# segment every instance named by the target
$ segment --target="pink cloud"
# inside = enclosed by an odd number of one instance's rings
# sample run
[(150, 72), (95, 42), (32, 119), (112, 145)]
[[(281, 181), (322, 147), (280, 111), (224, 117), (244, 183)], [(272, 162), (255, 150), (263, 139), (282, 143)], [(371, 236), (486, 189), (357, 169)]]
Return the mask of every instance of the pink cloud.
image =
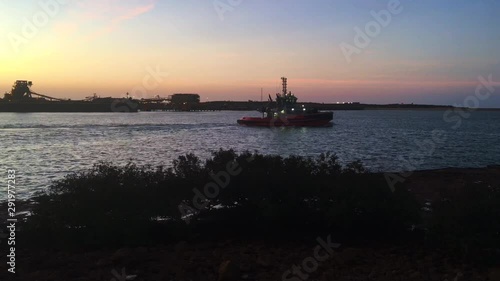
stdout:
[(114, 23), (118, 23), (122, 21), (132, 19), (140, 15), (148, 12), (152, 10), (155, 6), (155, 1), (151, 3), (143, 6), (135, 7), (127, 11), (123, 14), (119, 16), (114, 19), (113, 20)]
[(79, 32), (84, 33), (83, 41), (92, 41), (119, 28), (122, 23), (128, 20), (131, 20), (154, 9), (158, 0), (84, 0), (76, 2), (74, 10), (70, 13), (71, 22), (60, 23), (56, 25), (56, 30), (68, 32)]
[(404, 87), (409, 86), (416, 86), (423, 87), (421, 86), (436, 87), (468, 87), (476, 85), (477, 81), (446, 80), (438, 81), (440, 80), (421, 80), (417, 79), (409, 80), (393, 80), (389, 79), (373, 80), (338, 80), (316, 79), (294, 79), (295, 83), (303, 85), (311, 85), (331, 87), (346, 85), (358, 87), (369, 87), (385, 85), (388, 86), (400, 86)]

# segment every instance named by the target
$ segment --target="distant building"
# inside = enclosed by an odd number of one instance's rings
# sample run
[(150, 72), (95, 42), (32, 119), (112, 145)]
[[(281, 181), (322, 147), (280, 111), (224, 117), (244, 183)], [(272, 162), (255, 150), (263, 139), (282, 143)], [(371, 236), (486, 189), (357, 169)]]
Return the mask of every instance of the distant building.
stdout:
[(11, 91), (10, 96), (6, 96), (7, 99), (18, 100), (23, 100), (30, 99), (32, 98), (30, 88), (32, 86), (32, 82), (31, 81), (21, 80), (17, 80), (13, 86)]
[(177, 93), (170, 96), (169, 97), (171, 103), (175, 105), (188, 104), (195, 104), (200, 103), (200, 97), (198, 94), (188, 93)]

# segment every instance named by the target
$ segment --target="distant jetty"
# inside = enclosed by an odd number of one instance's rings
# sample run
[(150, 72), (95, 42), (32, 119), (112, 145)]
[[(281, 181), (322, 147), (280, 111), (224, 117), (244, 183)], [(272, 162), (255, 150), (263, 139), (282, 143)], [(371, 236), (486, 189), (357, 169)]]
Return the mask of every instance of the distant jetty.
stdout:
[[(220, 101), (200, 102), (200, 95), (193, 93), (178, 93), (170, 95), (166, 98), (158, 96), (152, 98), (134, 99), (128, 96), (128, 92), (124, 98), (100, 97), (95, 94), (83, 100), (76, 100), (57, 98), (42, 94), (37, 93), (31, 90), (32, 82), (25, 80), (17, 80), (14, 84), (10, 92), (5, 93), (4, 98), (0, 98), (0, 112), (127, 112), (152, 111), (257, 111), (269, 105), (269, 101)], [(357, 102), (333, 103), (324, 103), (302, 102), (301, 105), (323, 111), (358, 110), (447, 110), (456, 108), (452, 106), (432, 105), (410, 104), (387, 104), (383, 105), (371, 104), (365, 104)], [(491, 110), (500, 111), (500, 109), (491, 108), (493, 109), (478, 109), (481, 110)]]
[[(171, 103), (162, 103), (156, 102), (140, 101), (139, 108), (140, 111), (226, 111), (256, 111), (268, 105), (268, 102), (252, 101), (217, 101), (179, 104)], [(358, 110), (444, 110), (453, 109), (453, 106), (426, 105), (404, 104), (393, 104), (381, 105), (356, 103), (323, 103), (303, 102), (302, 104), (308, 107), (313, 107), (321, 111)]]
[[(139, 102), (139, 111), (260, 111), (270, 105), (270, 101), (255, 101), (251, 100), (245, 101), (220, 101), (200, 102), (200, 96), (196, 94), (179, 93), (171, 95), (166, 98), (157, 97), (150, 99), (141, 99)], [(325, 103), (301, 102), (300, 104), (308, 108), (314, 108), (321, 111), (359, 110), (448, 110), (456, 107), (451, 106), (435, 105), (405, 104), (404, 103), (379, 105), (375, 104), (364, 104), (359, 102)]]

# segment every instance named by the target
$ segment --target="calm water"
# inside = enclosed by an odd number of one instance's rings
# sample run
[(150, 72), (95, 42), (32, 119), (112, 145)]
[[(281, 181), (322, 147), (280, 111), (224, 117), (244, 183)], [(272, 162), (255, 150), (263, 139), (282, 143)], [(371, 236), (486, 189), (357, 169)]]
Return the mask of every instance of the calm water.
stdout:
[[(191, 113), (161, 112), (129, 114), (95, 113), (44, 113), (22, 114), (0, 113), (0, 176), (5, 179), (7, 169), (14, 169), (18, 171), (17, 187), (18, 197), (25, 198), (35, 191), (47, 187), (52, 180), (62, 177), (70, 172), (88, 168), (99, 161), (111, 161), (118, 164), (123, 164), (131, 160), (139, 164), (168, 164), (179, 155), (192, 152), (204, 158), (220, 148), (233, 148), (237, 150), (256, 150), (262, 153), (286, 155), (293, 154), (312, 156), (329, 151), (337, 154), (343, 163), (360, 159), (372, 171), (399, 171), (413, 168), (420, 169), (451, 167), (479, 167), (500, 164), (500, 112), (474, 112), (457, 127), (453, 128), (457, 121), (446, 123), (443, 118), (443, 111), (337, 111), (334, 116), (334, 126), (327, 128), (300, 128), (274, 129), (241, 127), (236, 124), (236, 119), (245, 115), (259, 115), (255, 112), (213, 112)], [(433, 130), (443, 130), (447, 139), (443, 142), (436, 142), (431, 135)], [(5, 200), (6, 181), (2, 180), (0, 200)], [(428, 143), (422, 149), (415, 143)], [(406, 159), (413, 159), (410, 165)]]

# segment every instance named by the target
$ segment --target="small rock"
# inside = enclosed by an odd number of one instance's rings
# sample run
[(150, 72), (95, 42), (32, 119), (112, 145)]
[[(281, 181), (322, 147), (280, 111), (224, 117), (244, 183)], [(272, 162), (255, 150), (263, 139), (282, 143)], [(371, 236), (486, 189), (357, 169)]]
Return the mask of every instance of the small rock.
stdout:
[(136, 279), (137, 277), (137, 275), (127, 275), (125, 279), (127, 281), (132, 281)]
[(186, 249), (188, 245), (189, 244), (185, 241), (182, 241), (178, 243), (174, 246), (174, 252), (175, 250), (176, 254), (180, 254), (184, 253), (184, 252)]
[(102, 258), (98, 260), (96, 264), (98, 266), (104, 266), (112, 264), (111, 260), (108, 258)]
[(489, 275), (488, 273), (489, 279), (491, 281), (500, 281), (500, 267), (496, 267), (498, 268), (493, 268), (489, 270)]
[(219, 276), (218, 280), (221, 281), (236, 281), (240, 279), (240, 271), (239, 267), (229, 260), (222, 262), (219, 268)]
[(377, 274), (375, 270), (374, 269), (372, 270), (371, 271), (368, 276), (368, 279), (374, 279), (374, 278)]
[(356, 259), (358, 255), (358, 251), (354, 249), (350, 248), (346, 248), (340, 253), (339, 258), (341, 262), (346, 263), (351, 263), (356, 260)]
[(463, 274), (460, 272), (458, 272), (455, 277), (454, 280), (455, 281), (459, 281), (463, 280)]
[(412, 280), (419, 280), (423, 279), (421, 273), (417, 271), (415, 271), (413, 272), (409, 275), (409, 278)]
[(264, 267), (270, 267), (271, 265), (270, 258), (264, 257), (266, 256), (259, 255), (256, 261), (257, 264)]
[(213, 257), (216, 258), (220, 258), (222, 255), (222, 253), (220, 249), (218, 247), (216, 250), (215, 248), (212, 252)]
[(119, 261), (129, 257), (133, 255), (130, 249), (126, 248), (121, 248), (114, 253), (111, 258), (112, 261)]
[(242, 262), (240, 265), (240, 267), (241, 271), (246, 272), (248, 272), (252, 270), (252, 267), (250, 263), (246, 262)]
[(135, 249), (136, 253), (139, 254), (144, 254), (148, 253), (148, 249), (144, 247), (139, 247)]

